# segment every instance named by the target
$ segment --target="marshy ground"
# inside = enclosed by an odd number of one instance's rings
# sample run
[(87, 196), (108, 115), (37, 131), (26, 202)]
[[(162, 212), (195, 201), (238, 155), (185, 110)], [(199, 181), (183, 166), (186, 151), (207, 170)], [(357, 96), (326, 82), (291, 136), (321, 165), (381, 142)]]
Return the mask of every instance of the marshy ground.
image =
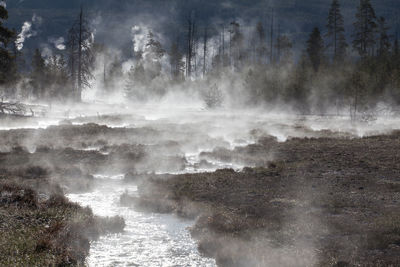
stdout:
[[(373, 127), (362, 125), (339, 130), (326, 121), (315, 125), (303, 119), (290, 123), (283, 123), (279, 120), (268, 122), (259, 118), (249, 120), (240, 118), (204, 116), (194, 121), (189, 118), (148, 120), (140, 116), (95, 116), (59, 121), (57, 126), (51, 126), (44, 129), (17, 129), (0, 131), (0, 230), (0, 265), (23, 265), (76, 264), (84, 261), (89, 252), (90, 241), (108, 232), (122, 231), (124, 225), (123, 218), (98, 218), (91, 210), (69, 202), (63, 194), (92, 191), (97, 185), (96, 174), (125, 175), (124, 183), (138, 185), (138, 196), (126, 192), (120, 196), (120, 205), (146, 212), (171, 213), (197, 220), (190, 231), (204, 256), (215, 258), (218, 266), (399, 266), (400, 260), (400, 131), (388, 131), (389, 126)], [(366, 137), (359, 137), (360, 130)]]
[(144, 182), (141, 188), (142, 198), (135, 201), (136, 205), (160, 211), (174, 211), (183, 216), (200, 216), (192, 230), (192, 234), (199, 242), (199, 248), (208, 255), (217, 258), (217, 263), (223, 266), (243, 266), (247, 264), (261, 266), (340, 266), (382, 266), (398, 266), (400, 262), (400, 132), (395, 132), (389, 135), (354, 139), (348, 138), (295, 138), (283, 143), (279, 143), (268, 138), (260, 140), (257, 144), (234, 150), (227, 155), (226, 151), (216, 150), (206, 154), (204, 158), (234, 158), (247, 161), (255, 157), (259, 159), (267, 158), (273, 150), (275, 160), (269, 162), (262, 167), (246, 168), (241, 171), (225, 169), (210, 173), (187, 174), (153, 178)]

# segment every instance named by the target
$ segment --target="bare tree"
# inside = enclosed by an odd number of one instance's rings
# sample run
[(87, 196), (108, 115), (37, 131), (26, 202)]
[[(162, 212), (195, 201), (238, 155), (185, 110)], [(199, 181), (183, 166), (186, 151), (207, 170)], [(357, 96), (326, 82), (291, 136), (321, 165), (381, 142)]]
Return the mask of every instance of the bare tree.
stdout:
[(273, 56), (274, 56), (273, 52), (273, 48), (274, 32), (274, 10), (272, 7), (271, 15), (270, 32), (270, 62), (272, 65), (273, 61)]
[(76, 101), (81, 101), (81, 97), (82, 91), (85, 87), (90, 87), (89, 79), (93, 78), (92, 71), (93, 56), (91, 50), (93, 42), (93, 37), (88, 25), (89, 25), (84, 16), (83, 9), (81, 6), (79, 17), (72, 27), (69, 32), (69, 63), (70, 77), (73, 84), (74, 92), (73, 94)]
[(191, 77), (193, 69), (192, 70), (193, 64), (193, 58), (195, 58), (195, 47), (196, 43), (195, 39), (196, 31), (195, 14), (194, 11), (192, 11), (188, 20), (187, 46), (186, 65), (186, 73), (187, 77)]
[(206, 25), (204, 29), (203, 46), (203, 77), (205, 77), (206, 71), (206, 65), (207, 49), (208, 33), (208, 28)]

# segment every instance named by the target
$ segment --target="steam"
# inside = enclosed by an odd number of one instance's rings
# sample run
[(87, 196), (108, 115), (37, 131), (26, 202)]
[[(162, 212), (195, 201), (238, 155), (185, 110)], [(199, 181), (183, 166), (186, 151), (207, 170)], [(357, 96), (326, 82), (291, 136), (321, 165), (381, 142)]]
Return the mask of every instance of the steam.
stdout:
[(133, 45), (133, 49), (135, 53), (137, 53), (143, 51), (144, 51), (147, 39), (147, 35), (150, 31), (151, 29), (148, 27), (142, 24), (138, 25), (136, 25), (131, 28), (131, 32)]
[(33, 30), (32, 27), (34, 24), (39, 25), (42, 23), (42, 19), (41, 17), (34, 14), (31, 20), (32, 21), (25, 21), (23, 25), (20, 33), (19, 33), (15, 42), (16, 46), (19, 51), (23, 49), (25, 41), (30, 38), (37, 35), (37, 31)]
[(21, 32), (18, 36), (17, 40), (16, 41), (16, 45), (18, 50), (22, 50), (25, 40), (37, 34), (36, 33), (31, 31), (32, 23), (30, 22), (24, 22)]
[(57, 50), (65, 50), (66, 48), (65, 41), (64, 37), (61, 37), (57, 38), (51, 38), (50, 37), (49, 42), (52, 43)]

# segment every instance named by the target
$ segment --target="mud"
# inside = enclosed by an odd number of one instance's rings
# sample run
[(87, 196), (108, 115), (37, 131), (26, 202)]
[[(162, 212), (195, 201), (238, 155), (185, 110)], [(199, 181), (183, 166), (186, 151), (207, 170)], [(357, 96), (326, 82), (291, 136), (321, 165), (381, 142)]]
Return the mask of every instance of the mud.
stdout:
[(216, 258), (219, 266), (315, 266), (396, 266), (400, 264), (400, 131), (391, 134), (359, 138), (346, 137), (292, 138), (282, 143), (269, 137), (260, 139), (256, 144), (232, 150), (218, 149), (201, 155), (204, 159), (234, 160), (260, 167), (246, 168), (239, 172), (229, 169), (208, 173), (161, 176), (155, 176), (140, 185), (141, 199), (130, 199), (126, 195), (124, 200), (142, 208), (165, 212), (173, 211), (182, 216), (199, 216), (191, 234), (198, 240), (200, 249), (207, 255)]

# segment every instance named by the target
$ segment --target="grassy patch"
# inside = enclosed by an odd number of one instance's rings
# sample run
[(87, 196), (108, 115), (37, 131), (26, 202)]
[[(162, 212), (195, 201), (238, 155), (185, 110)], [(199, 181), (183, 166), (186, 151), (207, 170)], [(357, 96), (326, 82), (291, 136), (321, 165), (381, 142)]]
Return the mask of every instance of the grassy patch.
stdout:
[(94, 216), (91, 210), (70, 202), (62, 195), (52, 195), (46, 202), (39, 202), (36, 191), (12, 184), (0, 184), (0, 266), (75, 266), (83, 263), (89, 252), (90, 245), (89, 241), (98, 238), (100, 234), (122, 231), (125, 225), (123, 218), (119, 217), (105, 219)]

